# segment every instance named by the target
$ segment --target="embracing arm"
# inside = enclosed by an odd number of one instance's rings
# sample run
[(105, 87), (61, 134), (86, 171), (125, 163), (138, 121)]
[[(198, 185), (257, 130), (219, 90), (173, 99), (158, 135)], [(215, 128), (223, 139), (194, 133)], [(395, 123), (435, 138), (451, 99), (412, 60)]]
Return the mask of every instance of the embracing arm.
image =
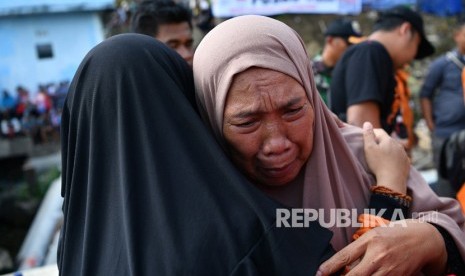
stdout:
[(320, 275), (329, 275), (345, 266), (352, 266), (351, 271), (347, 275), (371, 275), (375, 274), (410, 275), (421, 271), (429, 275), (444, 275), (447, 271), (461, 275), (464, 271), (463, 257), (465, 252), (465, 238), (464, 219), (460, 212), (458, 204), (452, 199), (442, 199), (437, 197), (418, 173), (405, 163), (405, 156), (399, 153), (405, 154), (400, 145), (390, 144), (392, 139), (386, 139), (383, 133), (375, 135), (370, 126), (365, 126), (364, 132), (365, 150), (367, 161), (370, 168), (376, 176), (378, 184), (387, 185), (394, 184), (388, 188), (398, 192), (405, 193), (405, 183), (406, 175), (410, 174), (408, 185), (409, 191), (413, 198), (412, 210), (414, 219), (391, 222), (388, 227), (377, 227), (365, 233), (361, 237), (344, 248), (320, 266)]
[[(391, 222), (388, 227), (379, 227), (372, 229), (337, 253), (330, 259), (320, 266), (320, 275), (330, 275), (342, 267), (351, 266), (351, 270), (347, 275), (386, 275), (414, 275), (420, 271), (428, 275), (443, 275), (447, 273), (459, 275), (465, 275), (464, 255), (465, 247), (465, 238), (463, 217), (457, 204), (453, 199), (440, 199), (443, 204), (432, 204), (438, 207), (428, 206), (427, 210), (439, 210), (439, 212), (429, 211), (420, 212), (415, 215), (415, 219), (403, 220)], [(414, 194), (414, 205), (420, 201), (420, 204), (438, 200), (433, 194), (428, 198), (416, 197)], [(419, 211), (418, 205), (411, 208)]]
[(355, 275), (414, 275), (422, 270), (429, 275), (444, 275), (446, 271), (446, 265), (447, 255), (442, 237), (436, 229), (430, 223), (423, 223), (412, 220), (406, 220), (401, 223), (397, 223), (389, 227), (377, 227), (368, 232), (355, 241), (344, 248), (335, 255), (329, 260), (321, 265), (319, 270), (322, 275), (330, 275), (342, 267), (352, 264), (359, 259), (361, 259), (359, 263), (352, 267), (350, 271), (346, 276)]
[(376, 177), (377, 185), (381, 185), (399, 193), (406, 194), (407, 192), (407, 180), (410, 169), (410, 161), (402, 145), (397, 141), (393, 139), (382, 129), (373, 129), (373, 125), (366, 121), (363, 125), (364, 151), (368, 166)]

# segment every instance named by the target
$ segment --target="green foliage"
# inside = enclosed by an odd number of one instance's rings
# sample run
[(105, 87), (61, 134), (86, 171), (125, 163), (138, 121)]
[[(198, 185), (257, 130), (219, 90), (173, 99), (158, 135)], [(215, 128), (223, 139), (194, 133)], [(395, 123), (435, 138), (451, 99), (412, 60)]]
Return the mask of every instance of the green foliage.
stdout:
[(57, 179), (60, 175), (61, 173), (58, 167), (52, 167), (46, 171), (38, 176), (37, 186), (38, 186), (35, 196), (42, 198), (45, 194), (53, 181)]
[(26, 200), (33, 199), (42, 200), (46, 193), (52, 182), (59, 177), (61, 173), (57, 167), (53, 167), (37, 175), (37, 180), (36, 184), (32, 186), (24, 181), (16, 184), (17, 188), (15, 192), (19, 200)]

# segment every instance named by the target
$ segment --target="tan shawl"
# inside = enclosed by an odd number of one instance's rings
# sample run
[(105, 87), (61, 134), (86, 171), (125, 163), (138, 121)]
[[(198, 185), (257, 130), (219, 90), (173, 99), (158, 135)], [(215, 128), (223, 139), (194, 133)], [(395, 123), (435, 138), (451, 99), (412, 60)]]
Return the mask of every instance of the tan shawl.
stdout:
[[(315, 86), (311, 65), (303, 41), (296, 32), (283, 23), (267, 17), (251, 15), (234, 18), (221, 23), (206, 36), (197, 48), (194, 58), (194, 74), (197, 98), (204, 120), (209, 124), (219, 141), (223, 142), (222, 131), (224, 104), (233, 76), (251, 67), (260, 67), (275, 70), (286, 74), (296, 79), (304, 88), (315, 112), (314, 139), (313, 151), (305, 167), (301, 202), (304, 208), (323, 209), (328, 220), (329, 211), (338, 208), (356, 209), (359, 215), (368, 205), (371, 186), (375, 184), (373, 176), (369, 173), (364, 156), (362, 133), (360, 128), (349, 126), (339, 128), (332, 114), (321, 100)], [(416, 170), (412, 168), (408, 182), (408, 191), (413, 197), (412, 217), (416, 217), (423, 213), (437, 210), (438, 214), (432, 217), (435, 223), (447, 229), (454, 238), (465, 260), (465, 223), (458, 204), (455, 200), (447, 198), (438, 198)], [(356, 229), (352, 227), (340, 228), (333, 227), (334, 236), (331, 242), (337, 251), (352, 241), (352, 235)], [(283, 190), (282, 199), (286, 198), (286, 191)]]

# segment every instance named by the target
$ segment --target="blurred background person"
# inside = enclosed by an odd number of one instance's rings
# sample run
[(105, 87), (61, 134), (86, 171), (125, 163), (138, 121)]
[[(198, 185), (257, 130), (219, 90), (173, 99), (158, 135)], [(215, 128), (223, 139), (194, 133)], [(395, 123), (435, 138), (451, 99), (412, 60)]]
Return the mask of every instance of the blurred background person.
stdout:
[(170, 0), (149, 0), (143, 2), (138, 5), (132, 19), (131, 26), (133, 32), (138, 33), (145, 34), (153, 37), (164, 43), (174, 50), (191, 66), (194, 52), (193, 45), (192, 15), (190, 9), (183, 5)]
[(191, 7), (193, 11), (195, 24), (200, 30), (202, 32), (203, 36), (207, 34), (209, 31), (215, 27), (215, 19), (212, 10), (211, 1), (209, 0), (194, 0), (196, 1), (191, 1)]
[[(453, 36), (456, 46), (456, 48), (442, 55), (432, 62), (421, 89), (420, 92), (421, 105), (423, 116), (431, 133), (432, 138), (433, 158), (436, 168), (439, 169), (440, 165), (440, 152), (445, 140), (455, 132), (465, 129), (465, 113), (463, 81), (463, 68), (465, 65), (465, 21), (462, 19), (457, 22)], [(439, 178), (437, 185), (437, 192), (443, 196), (454, 196), (455, 192), (451, 188), (448, 182), (444, 178)]]
[(337, 62), (349, 46), (361, 40), (362, 34), (360, 25), (357, 21), (346, 18), (338, 18), (331, 22), (324, 33), (325, 41), (322, 52), (314, 57), (312, 61), (313, 70), (315, 78), (316, 85), (321, 97), (326, 104), (328, 104), (328, 96), (330, 89), (331, 78), (332, 72)]
[[(406, 80), (408, 76), (401, 70), (415, 59), (422, 59), (434, 53), (434, 48), (425, 36), (423, 20), (419, 13), (405, 6), (396, 6), (381, 13), (374, 26), (374, 32), (368, 36), (367, 40), (352, 47), (346, 51), (334, 69), (331, 85), (330, 108), (342, 120), (354, 125), (362, 127), (363, 122), (369, 121), (377, 128), (382, 128), (388, 133), (403, 139), (407, 132), (413, 135), (413, 118), (409, 103), (409, 94)], [(408, 143), (404, 144), (408, 152), (411, 148), (413, 137), (408, 137)], [(402, 128), (397, 124), (403, 124)]]

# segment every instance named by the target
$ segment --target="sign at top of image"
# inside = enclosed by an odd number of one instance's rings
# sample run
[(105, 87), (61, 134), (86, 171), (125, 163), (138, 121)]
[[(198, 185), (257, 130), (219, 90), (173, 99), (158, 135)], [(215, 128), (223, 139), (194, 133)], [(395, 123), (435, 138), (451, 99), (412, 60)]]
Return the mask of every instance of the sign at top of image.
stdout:
[(79, 11), (92, 11), (108, 9), (113, 9), (115, 4), (115, 0), (18, 0), (12, 1), (0, 0), (0, 16), (31, 14), (39, 14), (60, 12)]
[(223, 18), (249, 14), (266, 15), (273, 15), (291, 13), (303, 13), (326, 14), (359, 14), (362, 9), (362, 0), (213, 0), (212, 5), (212, 10), (215, 17)]

